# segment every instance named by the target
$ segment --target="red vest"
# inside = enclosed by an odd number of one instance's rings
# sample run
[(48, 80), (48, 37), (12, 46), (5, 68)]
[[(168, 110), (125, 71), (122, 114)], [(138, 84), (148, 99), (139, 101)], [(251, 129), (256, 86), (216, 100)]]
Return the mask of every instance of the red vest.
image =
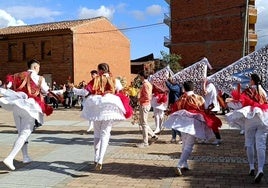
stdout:
[(7, 76), (7, 80), (8, 82), (12, 82), (13, 90), (17, 92), (20, 91), (26, 93), (29, 98), (32, 98), (38, 103), (42, 110), (42, 112), (46, 114), (46, 115), (50, 115), (53, 111), (53, 108), (45, 103), (44, 99), (40, 91), (41, 91), (41, 85), (43, 78), (41, 75), (38, 82), (38, 84), (35, 84), (31, 78), (31, 72), (25, 71), (25, 72), (16, 73), (16, 74)]

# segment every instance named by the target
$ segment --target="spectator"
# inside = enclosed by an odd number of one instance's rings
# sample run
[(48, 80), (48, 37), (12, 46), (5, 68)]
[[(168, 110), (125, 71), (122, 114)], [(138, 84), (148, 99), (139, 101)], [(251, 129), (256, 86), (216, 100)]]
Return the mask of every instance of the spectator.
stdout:
[[(177, 83), (176, 83), (174, 79), (170, 77), (166, 82), (166, 85), (169, 90), (168, 105), (168, 114), (173, 111), (172, 108), (175, 103), (179, 98), (181, 96), (182, 92), (181, 86)], [(172, 128), (172, 137), (170, 142), (172, 143), (176, 143), (176, 138), (178, 134), (179, 138), (178, 142), (181, 144), (182, 144), (181, 134), (180, 131), (176, 130)]]
[(64, 93), (64, 101), (65, 99), (64, 103), (64, 107), (67, 108), (71, 108), (73, 104), (73, 98), (74, 94), (70, 87), (69, 88), (70, 83), (69, 80), (66, 84), (66, 91)]
[(149, 146), (148, 139), (148, 134), (151, 135), (153, 140), (157, 140), (158, 138), (158, 136), (156, 135), (148, 124), (148, 115), (151, 108), (152, 90), (152, 86), (150, 82), (148, 80), (148, 74), (147, 74), (143, 71), (139, 73), (140, 78), (142, 82), (142, 87), (140, 91), (139, 102), (139, 109), (140, 115), (139, 122), (141, 127), (142, 125), (143, 141), (143, 142), (139, 144), (137, 144), (137, 147), (142, 148), (148, 147)]

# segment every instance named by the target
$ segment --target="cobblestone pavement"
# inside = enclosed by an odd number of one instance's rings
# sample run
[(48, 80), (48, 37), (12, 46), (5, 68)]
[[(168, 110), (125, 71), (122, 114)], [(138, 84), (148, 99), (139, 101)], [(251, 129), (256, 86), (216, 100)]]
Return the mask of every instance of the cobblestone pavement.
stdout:
[[(158, 188), (178, 187), (215, 188), (262, 187), (268, 187), (268, 174), (267, 165), (265, 165), (264, 173), (265, 175), (260, 184), (253, 184), (253, 178), (248, 176), (249, 169), (246, 158), (246, 153), (244, 149), (244, 137), (239, 134), (239, 130), (232, 129), (224, 122), (224, 116), (219, 116), (223, 121), (224, 125), (221, 129), (221, 133), (223, 142), (219, 147), (211, 144), (200, 144), (196, 143), (194, 150), (190, 158), (189, 165), (190, 170), (180, 177), (176, 176), (174, 170), (180, 155), (182, 145), (169, 143), (171, 136), (171, 130), (165, 130), (159, 135), (159, 139), (148, 147), (143, 149), (135, 147), (136, 143), (140, 142), (142, 138), (138, 125), (132, 125), (131, 120), (116, 123), (113, 128), (111, 138), (105, 158), (102, 171), (94, 171), (93, 158), (93, 132), (86, 133), (88, 122), (80, 118), (80, 113), (79, 109), (62, 109), (57, 110), (50, 116), (45, 118), (45, 125), (37, 129), (31, 136), (29, 142), (29, 152), (34, 161), (29, 164), (23, 164), (21, 152), (18, 154), (14, 163), (16, 167), (16, 171), (9, 171), (2, 161), (10, 151), (17, 136), (16, 131), (11, 113), (0, 108), (0, 188), (46, 188), (51, 187), (55, 188), (114, 187), (127, 187), (142, 188), (147, 187)], [(149, 122), (154, 129), (154, 122), (151, 114)]]

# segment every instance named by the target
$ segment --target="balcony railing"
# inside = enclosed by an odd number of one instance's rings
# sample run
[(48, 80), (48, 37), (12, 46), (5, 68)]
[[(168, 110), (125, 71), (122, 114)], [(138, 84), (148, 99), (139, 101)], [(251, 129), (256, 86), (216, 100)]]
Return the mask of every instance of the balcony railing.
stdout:
[(249, 0), (249, 4), (251, 5), (255, 5), (255, 0)]
[(170, 27), (170, 25), (171, 19), (169, 15), (165, 13), (164, 15), (164, 19), (163, 22)]
[(164, 37), (164, 46), (169, 48), (171, 44), (171, 41), (169, 37), (165, 36)]
[(256, 10), (255, 6), (250, 5), (249, 8), (249, 24), (255, 24), (257, 21), (257, 8)]
[(258, 39), (257, 38), (257, 34), (256, 33), (252, 31), (253, 32), (249, 32), (248, 35), (249, 46), (256, 46)]
[(170, 5), (170, 0), (165, 0), (169, 5)]

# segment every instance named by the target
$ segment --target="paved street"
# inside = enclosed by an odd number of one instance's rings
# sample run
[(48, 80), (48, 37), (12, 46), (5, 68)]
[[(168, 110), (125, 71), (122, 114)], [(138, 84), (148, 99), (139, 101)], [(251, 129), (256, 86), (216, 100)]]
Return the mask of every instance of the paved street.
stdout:
[[(116, 123), (112, 131), (112, 135), (104, 161), (103, 170), (99, 172), (94, 170), (93, 159), (93, 132), (87, 133), (88, 122), (80, 117), (80, 109), (58, 109), (50, 116), (45, 118), (45, 125), (37, 129), (31, 136), (29, 142), (29, 152), (33, 162), (29, 164), (23, 164), (21, 152), (18, 154), (14, 163), (16, 167), (16, 171), (9, 171), (2, 161), (9, 153), (17, 136), (11, 112), (7, 112), (0, 107), (0, 188), (68, 188), (101, 187), (130, 187), (139, 188), (149, 187), (156, 188), (181, 187), (185, 188), (192, 187), (220, 188), (257, 187), (268, 187), (268, 169), (266, 164), (264, 171), (265, 176), (260, 184), (253, 184), (253, 178), (248, 176), (249, 169), (244, 148), (244, 137), (239, 134), (239, 130), (231, 129), (224, 121), (224, 116), (218, 116), (223, 119), (224, 125), (221, 129), (223, 144), (219, 146), (215, 146), (210, 144), (196, 144), (189, 162), (189, 170), (181, 177), (177, 177), (174, 172), (174, 168), (178, 161), (181, 151), (181, 144), (172, 144), (167, 142), (171, 139), (171, 130), (163, 130), (158, 141), (150, 145), (150, 147), (142, 149), (134, 147), (136, 143), (140, 142), (142, 138), (138, 125), (132, 125), (131, 120)], [(150, 124), (154, 129), (154, 124), (151, 113), (150, 118)]]

